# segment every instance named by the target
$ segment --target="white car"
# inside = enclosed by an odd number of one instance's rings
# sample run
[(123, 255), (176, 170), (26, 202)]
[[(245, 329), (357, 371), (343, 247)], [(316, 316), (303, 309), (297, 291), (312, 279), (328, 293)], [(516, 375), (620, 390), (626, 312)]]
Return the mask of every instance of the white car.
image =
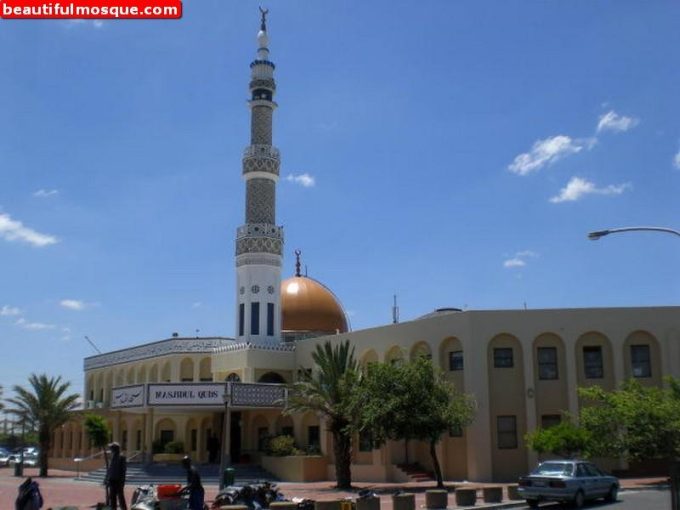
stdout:
[(12, 457), (12, 455), (8, 450), (4, 448), (0, 448), (0, 466), (8, 466)]

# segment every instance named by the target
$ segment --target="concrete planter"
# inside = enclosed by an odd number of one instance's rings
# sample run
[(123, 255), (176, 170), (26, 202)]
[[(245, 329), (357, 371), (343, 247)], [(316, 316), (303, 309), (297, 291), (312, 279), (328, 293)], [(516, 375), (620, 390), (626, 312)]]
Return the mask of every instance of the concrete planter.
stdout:
[(398, 494), (392, 496), (393, 510), (415, 510), (415, 494)]
[(518, 485), (516, 484), (512, 484), (507, 486), (508, 499), (511, 500), (523, 500), (524, 498), (519, 494), (518, 489)]
[(281, 501), (277, 502), (271, 502), (268, 507), (272, 510), (297, 510), (298, 506), (296, 503), (285, 501)]
[(502, 487), (484, 487), (483, 490), (483, 498), (485, 503), (498, 503), (502, 502), (503, 494)]
[(314, 506), (315, 510), (341, 510), (341, 500), (334, 500), (332, 501), (315, 501)]
[(380, 497), (369, 497), (371, 498), (356, 499), (356, 510), (380, 510)]
[(456, 501), (456, 506), (472, 506), (476, 505), (477, 493), (476, 489), (456, 489), (455, 493)]
[(426, 498), (426, 503), (425, 505), (427, 509), (446, 509), (448, 505), (448, 492), (445, 490), (427, 490), (425, 494)]

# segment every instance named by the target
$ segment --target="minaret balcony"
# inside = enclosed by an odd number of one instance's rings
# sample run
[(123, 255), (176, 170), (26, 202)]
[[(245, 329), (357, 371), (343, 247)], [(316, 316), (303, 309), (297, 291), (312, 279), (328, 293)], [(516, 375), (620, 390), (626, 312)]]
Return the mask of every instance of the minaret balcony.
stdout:
[(283, 239), (283, 227), (270, 224), (258, 223), (251, 223), (238, 227), (237, 232), (237, 239), (248, 237), (266, 237), (279, 239)]
[(265, 158), (274, 159), (278, 161), (280, 160), (280, 153), (278, 149), (270, 145), (258, 144), (254, 144), (245, 148), (243, 154), (243, 159), (254, 158)]

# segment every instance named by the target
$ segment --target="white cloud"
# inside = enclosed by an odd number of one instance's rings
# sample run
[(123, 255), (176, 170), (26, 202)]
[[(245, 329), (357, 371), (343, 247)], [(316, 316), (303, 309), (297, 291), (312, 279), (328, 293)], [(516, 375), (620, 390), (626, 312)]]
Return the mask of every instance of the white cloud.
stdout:
[(48, 190), (44, 189), (41, 189), (34, 192), (32, 196), (39, 198), (44, 198), (53, 196), (59, 194), (59, 191), (55, 189)]
[(298, 175), (289, 174), (286, 178), (287, 181), (293, 182), (300, 185), (304, 187), (311, 187), (315, 186), (315, 178), (307, 173), (302, 174)]
[(527, 264), (527, 260), (525, 259), (538, 257), (537, 253), (530, 250), (525, 250), (518, 252), (512, 257), (507, 259), (503, 263), (504, 268), (510, 268), (525, 267)]
[(19, 318), (15, 323), (15, 324), (23, 329), (36, 331), (43, 330), (51, 330), (56, 328), (56, 326), (50, 324), (46, 324), (37, 322), (29, 322), (23, 318)]
[(544, 166), (552, 164), (561, 159), (569, 155), (577, 153), (584, 149), (590, 149), (596, 144), (596, 139), (573, 139), (566, 135), (557, 135), (552, 137), (536, 141), (529, 152), (518, 155), (508, 167), (511, 172), (523, 176), (539, 170)]
[(600, 116), (597, 127), (597, 132), (599, 133), (604, 131), (621, 132), (625, 132), (634, 127), (639, 123), (639, 119), (617, 114), (615, 111), (611, 110), (608, 112)]
[(64, 308), (76, 311), (81, 311), (92, 305), (83, 301), (71, 299), (62, 299), (59, 304)]
[(195, 309), (200, 307), (202, 306), (202, 302), (197, 302), (199, 301), (192, 303), (191, 307)]
[(523, 260), (519, 258), (512, 258), (504, 261), (503, 266), (507, 268), (519, 267), (523, 267), (526, 266), (526, 262)]
[(0, 316), (16, 316), (21, 314), (21, 313), (20, 309), (16, 307), (12, 307), (7, 305), (3, 305), (0, 309)]
[(589, 194), (610, 195), (619, 195), (628, 189), (632, 188), (631, 183), (625, 183), (617, 185), (610, 185), (599, 188), (592, 182), (578, 177), (572, 177), (565, 187), (561, 189), (559, 194), (549, 199), (550, 203), (559, 203), (563, 202), (576, 201)]
[(25, 226), (19, 221), (13, 220), (8, 213), (0, 213), (0, 237), (8, 241), (19, 241), (27, 243), (37, 247), (41, 247), (57, 243), (58, 239), (53, 236), (37, 232)]
[(673, 164), (675, 168), (680, 170), (680, 148), (677, 153), (675, 155), (673, 160)]
[(78, 26), (92, 26), (97, 29), (102, 27), (104, 23), (102, 20), (96, 20), (74, 19), (66, 19), (65, 22), (65, 28), (72, 28)]

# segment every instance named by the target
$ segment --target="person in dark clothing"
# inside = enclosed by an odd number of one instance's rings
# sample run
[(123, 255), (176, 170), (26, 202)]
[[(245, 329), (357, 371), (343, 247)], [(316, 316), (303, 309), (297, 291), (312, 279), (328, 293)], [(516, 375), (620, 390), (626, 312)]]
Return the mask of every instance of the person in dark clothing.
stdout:
[(122, 510), (127, 510), (127, 507), (124, 492), (127, 465), (126, 464), (126, 457), (120, 454), (120, 445), (114, 442), (109, 445), (112, 454), (107, 473), (105, 482), (107, 486), (107, 492), (110, 506), (112, 510), (116, 510), (119, 508)]
[(182, 461), (182, 465), (187, 471), (187, 486), (181, 490), (189, 493), (189, 499), (188, 510), (204, 510), (204, 489), (201, 482), (201, 477), (197, 470), (192, 464), (190, 456), (185, 456)]
[(15, 501), (15, 510), (39, 510), (43, 505), (43, 499), (39, 489), (39, 485), (29, 477), (18, 487), (18, 495)]
[(218, 438), (212, 433), (208, 439), (207, 445), (209, 454), (209, 463), (216, 463), (218, 456), (220, 448), (220, 442)]

